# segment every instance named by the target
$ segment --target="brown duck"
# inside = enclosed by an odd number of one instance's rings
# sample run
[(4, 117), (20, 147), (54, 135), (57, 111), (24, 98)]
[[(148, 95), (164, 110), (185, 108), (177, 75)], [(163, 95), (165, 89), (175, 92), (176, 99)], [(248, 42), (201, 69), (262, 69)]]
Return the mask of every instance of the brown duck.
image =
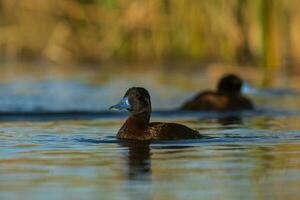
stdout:
[(182, 110), (197, 111), (219, 111), (217, 112), (231, 111), (252, 110), (254, 107), (251, 101), (241, 93), (242, 81), (239, 77), (233, 74), (229, 74), (221, 78), (219, 82), (217, 87), (217, 91), (205, 91), (200, 93), (193, 98), (182, 105), (180, 109)]
[(128, 110), (130, 114), (128, 118), (118, 132), (117, 137), (118, 139), (137, 140), (170, 140), (191, 139), (195, 139), (203, 137), (198, 132), (183, 125), (175, 123), (170, 123), (154, 122), (150, 123), (151, 105), (150, 96), (148, 92), (145, 88), (137, 87), (132, 88), (128, 89), (121, 101), (117, 104), (109, 108), (114, 109), (120, 110), (124, 109)]

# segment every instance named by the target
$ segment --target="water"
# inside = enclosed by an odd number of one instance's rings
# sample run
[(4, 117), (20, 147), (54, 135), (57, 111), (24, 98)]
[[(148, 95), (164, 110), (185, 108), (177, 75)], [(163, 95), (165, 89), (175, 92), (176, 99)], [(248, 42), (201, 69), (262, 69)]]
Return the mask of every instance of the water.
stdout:
[(144, 143), (118, 141), (115, 137), (127, 114), (106, 112), (106, 108), (118, 101), (123, 94), (122, 90), (134, 83), (118, 80), (124, 84), (120, 88), (116, 82), (105, 85), (100, 85), (77, 81), (61, 81), (57, 80), (27, 81), (7, 83), (0, 85), (0, 105), (2, 112), (0, 119), (0, 199), (160, 199), (299, 199), (300, 177), (300, 96), (297, 91), (277, 90), (259, 91), (251, 95), (257, 106), (256, 111), (239, 113), (220, 115), (213, 113), (172, 112), (170, 108), (180, 104), (191, 92), (173, 88), (162, 87), (158, 90), (152, 90), (154, 110), (152, 121), (163, 121), (183, 123), (197, 130), (207, 137), (200, 140), (171, 141)]

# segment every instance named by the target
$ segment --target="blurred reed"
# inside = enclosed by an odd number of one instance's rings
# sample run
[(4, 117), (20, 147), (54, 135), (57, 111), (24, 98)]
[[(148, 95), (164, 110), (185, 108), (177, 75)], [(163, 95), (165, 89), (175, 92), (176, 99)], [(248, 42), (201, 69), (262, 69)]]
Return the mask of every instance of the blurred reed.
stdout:
[[(110, 61), (117, 62), (169, 62), (188, 61), (200, 63), (217, 62), (244, 65), (262, 66), (266, 74), (283, 66), (296, 67), (300, 62), (300, 16), (298, 0), (275, 1), (269, 0), (164, 0), (47, 0), (40, 1), (31, 0), (0, 0), (0, 57), (2, 61), (46, 59), (62, 63), (79, 62), (97, 63)], [(266, 83), (273, 80), (266, 79)]]

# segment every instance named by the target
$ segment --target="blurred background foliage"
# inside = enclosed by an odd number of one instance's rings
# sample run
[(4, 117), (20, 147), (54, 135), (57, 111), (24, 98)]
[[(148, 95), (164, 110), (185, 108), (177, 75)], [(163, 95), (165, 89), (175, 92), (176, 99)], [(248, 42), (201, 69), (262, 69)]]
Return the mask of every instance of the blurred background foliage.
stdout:
[[(275, 70), (282, 67), (291, 71), (300, 63), (300, 5), (298, 0), (196, 0), (75, 0), (0, 0), (0, 60), (4, 62), (19, 60), (24, 61), (33, 61), (37, 60), (54, 61), (58, 63), (84, 63), (125, 62), (160, 63), (169, 62), (173, 63), (180, 62), (209, 63), (213, 62), (242, 65), (259, 66), (266, 73), (271, 73)], [(271, 81), (266, 78), (266, 82)]]

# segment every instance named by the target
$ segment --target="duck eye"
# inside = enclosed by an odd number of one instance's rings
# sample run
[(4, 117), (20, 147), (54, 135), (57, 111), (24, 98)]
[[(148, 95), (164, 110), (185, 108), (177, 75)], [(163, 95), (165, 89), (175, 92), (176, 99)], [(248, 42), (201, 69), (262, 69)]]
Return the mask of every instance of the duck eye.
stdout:
[(138, 97), (139, 101), (145, 102), (144, 101), (146, 100), (141, 96)]
[(144, 102), (147, 107), (149, 104), (147, 100), (145, 99), (144, 98)]

